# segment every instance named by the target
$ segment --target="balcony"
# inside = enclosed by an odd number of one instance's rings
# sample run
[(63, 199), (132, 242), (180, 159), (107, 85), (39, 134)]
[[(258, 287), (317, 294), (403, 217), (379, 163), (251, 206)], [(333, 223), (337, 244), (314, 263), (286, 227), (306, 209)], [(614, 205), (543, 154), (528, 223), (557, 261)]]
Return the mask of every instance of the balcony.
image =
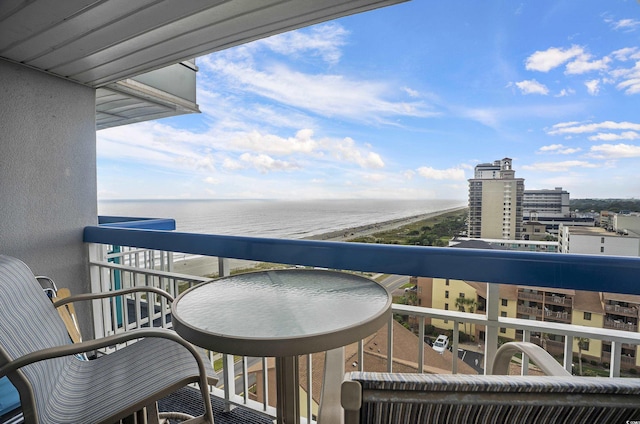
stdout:
[(634, 307), (623, 307), (619, 305), (615, 304), (605, 304), (605, 312), (619, 315), (623, 315), (631, 317), (638, 317), (638, 309)]
[[(318, 267), (361, 273), (368, 275), (389, 274), (442, 278), (565, 289), (612, 290), (605, 282), (615, 280), (620, 293), (637, 294), (636, 278), (640, 269), (640, 259), (529, 252), (460, 249), (226, 236), (171, 232), (167, 223), (141, 221), (85, 227), (84, 240), (89, 246), (93, 290), (141, 284), (161, 287), (176, 295), (183, 290), (209, 279), (175, 272), (174, 256), (180, 254), (210, 257), (217, 262), (217, 274), (222, 276), (231, 274), (231, 264), (237, 261), (263, 262), (293, 266)], [(427, 319), (446, 320), (453, 325), (450, 338), (453, 353), (467, 346), (460, 341), (460, 331), (473, 324), (483, 333), (481, 356), (486, 364), (490, 364), (498, 347), (501, 329), (515, 329), (524, 341), (535, 340), (535, 335), (546, 334), (545, 342), (561, 353), (560, 363), (568, 370), (572, 369), (574, 339), (582, 337), (610, 344), (609, 375), (615, 378), (627, 366), (635, 366), (621, 354), (623, 345), (640, 345), (640, 334), (623, 330), (570, 325), (571, 314), (545, 317), (542, 321), (499, 316), (498, 284), (488, 284), (486, 314), (468, 313), (397, 304), (393, 306), (393, 314), (408, 316), (417, 322), (415, 340), (424, 340)], [(211, 359), (223, 364), (220, 374), (221, 387), (212, 388), (212, 393), (229, 409), (240, 406), (274, 417), (273, 390), (264, 390), (274, 383), (268, 358), (236, 358), (211, 352)], [(363, 341), (347, 348), (355, 358), (349, 365), (349, 370), (366, 370), (374, 356), (388, 372), (411, 369), (415, 372), (434, 372), (426, 358), (429, 351), (425, 344), (416, 342), (409, 359), (401, 349), (394, 351), (394, 332), (400, 331), (392, 321), (377, 336), (385, 338), (375, 348)], [(167, 305), (157, 304), (149, 317), (134, 312), (130, 317), (126, 309), (105, 301), (94, 306), (96, 336), (122, 331), (156, 322), (171, 327)], [(303, 422), (315, 422), (319, 383), (313, 354), (301, 359), (301, 384), (306, 393)], [(456, 373), (469, 372), (462, 359), (448, 352), (450, 369), (436, 371)], [(140, 305), (145, 299), (125, 298), (127, 304)], [(520, 372), (529, 373), (526, 360)], [(255, 397), (253, 391), (265, 394)]]
[(542, 303), (543, 298), (542, 294), (523, 291), (518, 291), (518, 296), (520, 299), (533, 301), (537, 302)]
[(621, 320), (605, 319), (604, 322), (604, 327), (606, 328), (623, 330), (624, 331), (637, 332), (638, 326), (631, 322), (625, 322)]

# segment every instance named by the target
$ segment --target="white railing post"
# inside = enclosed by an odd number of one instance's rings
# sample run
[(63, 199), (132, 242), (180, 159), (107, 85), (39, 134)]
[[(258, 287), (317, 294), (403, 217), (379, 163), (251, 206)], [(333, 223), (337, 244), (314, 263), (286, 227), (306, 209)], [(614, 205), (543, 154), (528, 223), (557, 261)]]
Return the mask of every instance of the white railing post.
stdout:
[(392, 372), (393, 362), (393, 330), (394, 318), (392, 312), (388, 326), (388, 335), (387, 335), (389, 342), (388, 341), (387, 356), (388, 360), (387, 369), (388, 372)]
[(234, 398), (236, 394), (235, 385), (235, 368), (234, 357), (233, 355), (223, 354), (223, 371), (224, 391), (225, 401), (224, 411), (229, 412), (234, 409), (234, 407), (231, 402), (232, 398)]
[(227, 258), (223, 258), (219, 257), (218, 259), (219, 277), (225, 277), (230, 275), (230, 268), (229, 259)]
[(572, 370), (573, 364), (573, 337), (569, 335), (565, 336), (564, 353), (564, 367), (569, 373), (573, 374)]
[[(523, 352), (522, 356), (521, 375), (528, 375), (529, 365), (529, 360), (528, 355), (524, 354)], [(526, 342), (530, 342), (531, 332), (528, 330), (523, 330), (523, 341)]]
[(616, 377), (620, 377), (621, 354), (622, 342), (612, 341), (611, 346), (610, 377), (612, 378)]
[(419, 316), (419, 333), (418, 338), (419, 336), (418, 345), (418, 372), (423, 374), (424, 370), (424, 351), (425, 347), (424, 346), (425, 320), (425, 316)]
[(459, 321), (454, 321), (453, 329), (452, 352), (452, 374), (457, 374), (458, 368), (458, 350), (459, 328)]
[[(113, 327), (111, 323), (111, 315), (109, 305), (109, 300), (93, 300), (92, 303), (93, 326), (94, 338), (101, 338), (108, 335), (109, 329)], [(92, 293), (96, 293), (104, 291), (110, 290), (110, 273), (108, 269), (104, 269), (98, 266), (90, 266), (90, 289)], [(92, 243), (88, 244), (89, 262), (100, 261), (106, 261), (107, 251), (106, 245)]]
[(487, 306), (486, 304), (488, 325), (486, 327), (486, 334), (484, 360), (484, 364), (485, 374), (490, 375), (492, 372), (493, 361), (497, 352), (498, 344), (498, 336), (499, 326), (498, 322), (499, 310), (499, 284), (488, 283), (487, 286)]

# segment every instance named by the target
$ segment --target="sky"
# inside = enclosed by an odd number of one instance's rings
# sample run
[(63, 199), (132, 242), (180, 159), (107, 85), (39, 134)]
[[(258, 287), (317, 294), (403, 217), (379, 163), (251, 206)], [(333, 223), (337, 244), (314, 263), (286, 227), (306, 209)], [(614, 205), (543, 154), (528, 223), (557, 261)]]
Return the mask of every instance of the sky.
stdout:
[(98, 199), (458, 199), (465, 203), (475, 164), (511, 157), (517, 178), (525, 178), (525, 189), (564, 188), (572, 198), (640, 198), (640, 0), (427, 1), (415, 0), (281, 34), (198, 58), (197, 101), (202, 112), (97, 131)]

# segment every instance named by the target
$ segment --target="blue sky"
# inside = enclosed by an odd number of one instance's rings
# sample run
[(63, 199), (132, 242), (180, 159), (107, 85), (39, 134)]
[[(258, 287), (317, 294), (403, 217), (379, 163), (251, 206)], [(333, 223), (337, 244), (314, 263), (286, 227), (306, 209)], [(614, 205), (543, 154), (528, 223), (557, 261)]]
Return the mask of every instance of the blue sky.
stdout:
[(640, 2), (635, 0), (509, 1), (413, 1), (297, 30), (199, 58), (197, 100), (202, 113), (102, 130), (97, 133), (99, 199), (167, 198), (220, 199), (247, 198), (307, 199), (338, 198), (466, 199), (475, 164), (511, 157), (517, 177), (525, 178), (525, 189), (564, 187), (574, 197), (640, 197)]

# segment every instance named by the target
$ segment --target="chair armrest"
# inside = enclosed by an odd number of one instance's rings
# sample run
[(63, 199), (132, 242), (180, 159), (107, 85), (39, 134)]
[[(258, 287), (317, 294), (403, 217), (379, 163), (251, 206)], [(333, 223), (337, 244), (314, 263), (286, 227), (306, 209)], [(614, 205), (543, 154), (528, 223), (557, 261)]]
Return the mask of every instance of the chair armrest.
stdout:
[(200, 375), (199, 382), (200, 389), (203, 394), (203, 399), (205, 403), (205, 415), (208, 423), (214, 423), (213, 418), (209, 394), (208, 385), (211, 381), (214, 384), (215, 379), (208, 376), (203, 360), (196, 348), (173, 331), (164, 329), (139, 329), (124, 333), (105, 337), (97, 340), (93, 340), (40, 350), (28, 354), (20, 357), (0, 367), (0, 378), (1, 378), (27, 365), (44, 360), (67, 356), (94, 350), (131, 340), (150, 337), (155, 337), (168, 339), (180, 344), (190, 352), (196, 361)]
[(362, 405), (362, 388), (359, 382), (348, 380), (342, 382), (341, 391), (341, 404), (344, 410), (344, 418), (345, 416), (344, 424), (357, 424), (359, 421), (359, 412)]
[[(100, 339), (87, 341), (39, 350), (20, 357), (6, 364), (0, 368), (0, 378), (25, 366), (39, 361), (82, 353), (140, 338), (155, 337), (169, 339), (182, 345), (192, 353), (200, 367), (202, 360), (198, 352), (193, 345), (183, 339), (176, 333), (170, 330), (157, 328), (159, 329), (142, 329), (132, 330), (124, 333), (108, 336)], [(200, 371), (205, 372), (204, 365)]]
[(509, 375), (509, 366), (512, 356), (517, 353), (522, 353), (527, 355), (546, 375), (553, 376), (571, 376), (571, 374), (563, 367), (546, 351), (539, 346), (528, 342), (508, 342), (501, 346), (496, 353), (493, 364), (493, 375)]
[(107, 292), (94, 293), (90, 293), (75, 295), (59, 300), (53, 303), (56, 308), (72, 302), (99, 299), (122, 295), (141, 291), (154, 293), (164, 297), (170, 302), (173, 302), (174, 298), (167, 291), (153, 287), (141, 286), (122, 289), (120, 289)]

